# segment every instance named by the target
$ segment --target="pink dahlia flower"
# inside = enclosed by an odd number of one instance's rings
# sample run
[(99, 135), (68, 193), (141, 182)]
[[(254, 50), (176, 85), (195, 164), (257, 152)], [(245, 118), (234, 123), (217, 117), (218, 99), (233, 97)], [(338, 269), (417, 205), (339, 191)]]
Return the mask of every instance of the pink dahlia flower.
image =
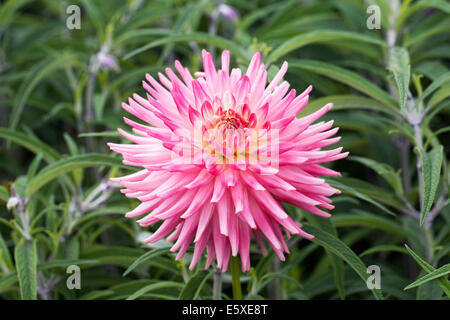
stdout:
[(244, 75), (240, 69), (229, 70), (230, 52), (223, 51), (220, 71), (216, 69), (211, 53), (202, 51), (204, 72), (191, 73), (176, 60), (175, 67), (181, 79), (168, 67), (165, 75), (159, 73), (159, 82), (147, 73), (143, 86), (147, 92), (145, 98), (135, 94), (121, 107), (147, 124), (142, 124), (126, 118), (125, 122), (133, 128), (134, 135), (119, 129), (120, 134), (135, 144), (109, 144), (110, 148), (124, 157), (124, 164), (143, 168), (136, 173), (116, 179), (125, 189), (121, 190), (127, 197), (139, 199), (142, 203), (125, 215), (131, 218), (142, 216), (137, 222), (144, 227), (162, 222), (157, 230), (144, 242), (151, 243), (166, 237), (168, 241), (174, 241), (171, 251), (178, 252), (176, 259), (182, 258), (193, 241), (194, 247), (190, 268), (194, 268), (203, 251), (207, 248), (206, 269), (216, 258), (218, 267), (226, 272), (230, 257), (240, 255), (242, 271), (250, 269), (250, 244), (252, 235), (266, 254), (263, 236), (281, 260), (289, 250), (284, 237), (296, 234), (309, 239), (313, 238), (282, 209), (281, 202), (289, 203), (324, 218), (331, 216), (320, 208), (333, 209), (329, 196), (340, 192), (326, 183), (320, 176), (336, 176), (340, 173), (319, 165), (346, 157), (348, 153), (341, 153), (341, 149), (320, 150), (339, 141), (339, 137), (332, 138), (339, 128), (332, 128), (333, 121), (313, 123), (332, 108), (332, 103), (305, 117), (295, 117), (306, 106), (311, 86), (298, 96), (286, 81), (280, 82), (287, 70), (287, 62), (267, 86), (267, 72), (258, 52), (254, 55)]

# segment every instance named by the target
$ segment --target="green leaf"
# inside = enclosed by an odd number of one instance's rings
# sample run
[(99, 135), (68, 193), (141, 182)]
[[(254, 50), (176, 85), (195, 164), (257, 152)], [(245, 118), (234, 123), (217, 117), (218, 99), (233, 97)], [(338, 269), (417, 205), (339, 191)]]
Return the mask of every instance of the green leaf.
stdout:
[(354, 32), (333, 30), (318, 30), (314, 31), (303, 33), (288, 40), (275, 48), (269, 55), (266, 60), (267, 64), (275, 61), (281, 57), (294, 50), (312, 43), (320, 43), (339, 40), (346, 40), (364, 42), (374, 44), (381, 46), (386, 46), (386, 42), (380, 39)]
[(42, 154), (44, 158), (47, 162), (52, 162), (61, 158), (60, 154), (56, 150), (39, 140), (35, 138), (30, 137), (23, 133), (11, 129), (5, 128), (0, 128), (0, 137), (8, 140), (18, 144), (37, 154), (43, 153)]
[(341, 300), (345, 300), (345, 267), (343, 261), (336, 256), (336, 255), (332, 253), (327, 250), (327, 254), (331, 264), (333, 271), (333, 275), (334, 279), (338, 292), (339, 296)]
[(308, 31), (312, 29), (317, 29), (311, 25), (319, 24), (323, 22), (339, 18), (338, 14), (334, 12), (330, 12), (314, 14), (309, 14), (305, 12), (305, 15), (289, 21), (280, 25), (275, 28), (266, 26), (266, 27), (258, 30), (256, 36), (259, 40), (264, 42), (272, 40), (287, 38), (291, 38), (299, 33), (294, 31), (299, 29), (303, 26), (305, 31)]
[[(120, 46), (126, 45), (133, 40), (134, 41), (137, 39), (142, 38), (147, 39), (156, 37), (157, 38), (167, 37), (171, 34), (170, 30), (159, 28), (144, 28), (140, 29), (136, 29), (125, 32), (117, 36), (114, 40), (115, 45), (122, 45)], [(149, 69), (157, 67), (158, 66), (153, 66)]]
[(411, 6), (409, 10), (410, 11), (409, 13), (415, 12), (417, 10), (428, 8), (435, 8), (440, 10), (446, 13), (450, 14), (450, 5), (447, 1), (441, 0), (422, 0), (417, 2), (412, 6)]
[(422, 149), (418, 149), (419, 155), (421, 159), (423, 168), (422, 169), (422, 174), (421, 178), (423, 182), (424, 191), (423, 200), (421, 214), (420, 225), (423, 225), (428, 215), (433, 203), (440, 178), (440, 174), (443, 158), (443, 148), (444, 147), (440, 146), (435, 148), (429, 152), (426, 152)]
[(36, 171), (37, 171), (42, 159), (42, 153), (39, 153), (33, 160), (30, 165), (28, 169), (26, 180), (29, 181), (31, 180), (36, 173)]
[[(329, 250), (325, 248), (325, 250), (333, 270), (333, 275), (336, 286), (338, 291), (339, 296), (343, 301), (345, 298), (345, 267), (343, 261), (337, 256)], [(323, 230), (336, 237), (338, 236), (337, 231), (335, 227), (329, 219), (322, 219), (312, 214), (306, 213), (305, 212), (305, 216), (308, 222), (312, 225)]]
[(170, 252), (168, 248), (161, 248), (157, 249), (151, 250), (142, 255), (135, 261), (127, 269), (123, 274), (123, 277), (127, 275), (142, 263), (156, 256), (158, 256), (168, 252)]
[(188, 43), (193, 41), (195, 42), (209, 44), (216, 46), (222, 49), (226, 49), (228, 50), (237, 57), (247, 61), (248, 57), (243, 53), (240, 47), (233, 42), (227, 39), (221, 37), (208, 34), (209, 33), (195, 32), (197, 33), (183, 34), (175, 34), (168, 37), (153, 41), (145, 45), (130, 52), (123, 57), (124, 60), (127, 60), (136, 55), (143, 52), (156, 47), (171, 43), (175, 43), (182, 42)]
[(450, 5), (447, 1), (443, 0), (421, 0), (416, 2), (400, 14), (397, 24), (402, 25), (403, 23), (410, 15), (419, 10), (429, 8), (435, 8), (447, 13), (450, 13)]
[(193, 275), (185, 285), (181, 292), (179, 296), (179, 300), (196, 300), (207, 279), (213, 274), (213, 270), (207, 271), (209, 270), (199, 270)]
[(443, 85), (440, 89), (436, 91), (430, 99), (428, 103), (428, 107), (431, 108), (437, 105), (437, 104), (450, 97), (450, 86), (448, 83), (447, 85)]
[(303, 59), (304, 60), (289, 60), (289, 68), (297, 68), (310, 71), (324, 76), (345, 84), (359, 91), (364, 93), (380, 102), (387, 107), (396, 110), (398, 105), (394, 98), (387, 93), (363, 77), (351, 71), (335, 66), (335, 65), (319, 61)]
[(423, 62), (415, 66), (415, 71), (426, 76), (427, 77), (432, 80), (435, 80), (445, 73), (448, 72), (448, 69), (442, 62), (433, 60), (435, 61), (429, 61)]
[(265, 274), (268, 272), (270, 265), (271, 267), (272, 262), (275, 257), (275, 253), (272, 251), (270, 251), (267, 255), (262, 257), (259, 261), (255, 268), (255, 272), (256, 278), (260, 278)]
[[(177, 20), (173, 23), (172, 30), (171, 30), (173, 34), (180, 34), (189, 30), (189, 24), (192, 24), (192, 20), (195, 18), (200, 18), (196, 16), (202, 15), (204, 11), (202, 7), (204, 7), (206, 2), (201, 1), (189, 3), (185, 6), (182, 13), (178, 16)], [(168, 54), (173, 47), (173, 44), (169, 44), (165, 46), (165, 47), (162, 53), (159, 58), (159, 62), (164, 62)]]
[(119, 133), (116, 131), (105, 131), (101, 132), (96, 132), (82, 133), (77, 136), (81, 138), (92, 137), (112, 137), (117, 138), (121, 137), (120, 133)]
[(398, 171), (397, 172), (390, 166), (386, 164), (378, 162), (374, 160), (368, 158), (362, 157), (352, 156), (347, 159), (352, 160), (359, 162), (376, 171), (379, 175), (383, 177), (386, 182), (391, 186), (396, 193), (400, 195), (403, 194), (403, 190), (401, 178)]
[(95, 300), (105, 298), (115, 293), (114, 292), (113, 290), (95, 290), (87, 293), (80, 297), (78, 300)]
[[(111, 264), (126, 268), (130, 265), (145, 252), (144, 250), (131, 247), (117, 246), (111, 246), (113, 245), (106, 246), (94, 244), (80, 253), (81, 258), (86, 259), (94, 259), (100, 263), (105, 264)], [(147, 260), (144, 264), (154, 266), (160, 268), (169, 272), (176, 273), (178, 270), (173, 260), (162, 256), (154, 256), (152, 260)]]
[(288, 281), (291, 283), (295, 284), (298, 288), (302, 289), (303, 287), (298, 280), (284, 273), (280, 272), (269, 272), (264, 275), (260, 280), (260, 284), (258, 287), (257, 292), (259, 292), (273, 280), (276, 279), (283, 279)]
[(64, 246), (65, 256), (66, 259), (72, 259), (74, 260), (79, 258), (80, 245), (79, 238), (77, 237), (73, 237), (69, 239)]
[(398, 246), (392, 245), (379, 245), (370, 248), (360, 254), (360, 258), (361, 257), (375, 253), (382, 252), (397, 252), (407, 254), (407, 251), (403, 248)]
[(95, 218), (99, 218), (100, 216), (109, 215), (119, 215), (123, 216), (126, 212), (130, 211), (130, 208), (125, 206), (120, 207), (118, 206), (106, 206), (108, 207), (101, 208), (97, 210), (90, 211), (90, 212), (85, 214), (80, 218), (76, 222), (74, 226), (75, 227), (77, 227)]
[[(441, 128), (440, 129), (433, 132), (427, 139), (424, 145), (425, 150), (429, 144), (434, 140), (436, 140), (435, 138), (439, 135), (443, 133), (449, 132), (450, 130), (450, 126), (445, 127)], [(449, 94), (450, 96), (450, 93)]]
[(24, 300), (37, 300), (37, 263), (36, 240), (22, 240), (15, 248), (15, 259), (18, 278), (19, 279), (21, 298)]
[(387, 107), (383, 104), (373, 99), (361, 96), (348, 94), (349, 95), (333, 95), (320, 98), (313, 100), (308, 103), (307, 107), (300, 111), (298, 115), (299, 117), (308, 115), (318, 110), (322, 107), (328, 103), (333, 103), (333, 107), (331, 112), (335, 111), (344, 110), (368, 110), (378, 112), (382, 112), (391, 115), (395, 117), (400, 115), (399, 111), (395, 108), (391, 108)]
[(14, 266), (10, 255), (9, 250), (0, 232), (0, 271), (4, 271), (2, 272), (6, 273), (9, 271), (13, 270)]
[[(424, 270), (429, 274), (435, 271), (434, 267), (427, 262), (418, 255), (411, 249), (406, 245), (405, 246), (407, 250), (414, 259), (422, 268)], [(438, 284), (443, 290), (448, 297), (450, 298), (450, 283), (447, 279), (443, 278), (437, 278), (436, 280)]]
[(438, 77), (427, 87), (419, 98), (422, 101), (429, 96), (429, 95), (442, 86), (450, 82), (450, 71), (443, 74), (442, 74)]
[(11, 272), (5, 275), (2, 275), (2, 277), (0, 277), (0, 291), (6, 290), (7, 289), (14, 285), (17, 281), (17, 276), (16, 272)]
[(9, 127), (14, 130), (18, 124), (28, 98), (32, 91), (39, 82), (53, 72), (59, 69), (63, 69), (70, 65), (74, 65), (77, 60), (74, 56), (70, 56), (68, 53), (63, 55), (54, 57), (50, 57), (40, 62), (30, 69), (27, 77), (23, 82), (19, 89), (19, 93), (15, 105), (10, 116)]
[(415, 287), (419, 286), (429, 281), (443, 277), (450, 273), (450, 264), (447, 264), (443, 266), (420, 278), (404, 288), (404, 290), (408, 290)]
[(78, 148), (77, 144), (73, 139), (68, 133), (64, 133), (64, 139), (66, 143), (68, 148), (71, 155), (75, 155), (79, 154)]
[[(94, 265), (99, 263), (97, 260), (79, 259), (76, 260), (56, 260), (44, 263), (38, 264), (37, 269), (38, 271), (51, 269), (56, 268), (67, 267), (71, 265)], [(18, 279), (17, 272), (14, 271), (0, 278), (0, 291), (6, 288), (15, 283)]]
[(87, 14), (90, 18), (91, 22), (95, 27), (99, 38), (100, 43), (101, 42), (105, 41), (105, 26), (106, 22), (103, 18), (102, 10), (99, 5), (95, 1), (81, 0), (83, 5), (83, 9), (86, 10)]
[[(407, 38), (404, 42), (404, 46), (410, 48), (410, 50), (415, 51), (416, 48), (422, 45), (427, 42), (427, 40), (431, 38), (440, 34), (447, 34), (450, 30), (450, 19), (446, 19), (424, 28), (420, 31), (414, 32), (414, 36)], [(449, 49), (444, 47), (444, 51)], [(449, 55), (447, 53), (444, 57)], [(433, 48), (435, 50), (439, 48)]]
[(402, 226), (395, 221), (378, 215), (361, 212), (357, 214), (336, 214), (331, 217), (331, 221), (335, 227), (353, 227), (351, 226), (365, 227), (382, 230), (398, 236), (405, 239), (408, 235), (402, 227)]
[(247, 29), (249, 27), (257, 21), (262, 18), (266, 17), (274, 11), (279, 8), (279, 4), (275, 3), (271, 5), (268, 5), (262, 8), (258, 8), (252, 11), (252, 12), (245, 16), (240, 20), (238, 22), (239, 27), (243, 30)]
[(145, 286), (134, 293), (127, 298), (127, 300), (134, 300), (151, 291), (157, 290), (160, 289), (176, 287), (182, 287), (183, 285), (177, 282), (171, 281), (160, 281), (156, 283), (155, 283)]
[(389, 68), (392, 72), (398, 89), (399, 98), (400, 102), (400, 107), (403, 113), (406, 109), (406, 105), (408, 94), (409, 89), (410, 73), (410, 64), (409, 55), (407, 50), (401, 47), (392, 47), (389, 51)]
[(128, 167), (123, 165), (120, 160), (111, 156), (96, 154), (84, 154), (68, 157), (60, 160), (49, 165), (40, 171), (29, 183), (26, 190), (26, 196), (29, 197), (40, 188), (47, 183), (62, 174), (81, 168), (100, 166), (113, 166)]
[(7, 202), (10, 197), (10, 195), (8, 191), (4, 186), (0, 186), (0, 199), (4, 201), (5, 202)]
[(376, 201), (369, 196), (361, 192), (355, 188), (350, 184), (353, 181), (349, 180), (348, 180), (344, 182), (342, 178), (338, 180), (328, 179), (327, 180), (327, 181), (331, 186), (340, 190), (346, 193), (354, 196), (362, 200), (364, 200), (372, 204), (387, 213), (391, 215), (395, 216), (397, 215), (385, 206)]
[(3, 3), (0, 9), (0, 29), (4, 28), (6, 25), (10, 23), (13, 18), (16, 11), (18, 10), (27, 3), (31, 1), (29, 0), (10, 0), (5, 3)]
[[(324, 247), (335, 254), (346, 262), (358, 275), (364, 282), (365, 286), (369, 275), (367, 272), (367, 268), (359, 257), (343, 242), (329, 233), (317, 228), (310, 225), (305, 225), (304, 228), (305, 231), (315, 236), (312, 241)], [(372, 292), (376, 299), (380, 300), (384, 299), (379, 289), (372, 289)]]
[(25, 197), (25, 193), (26, 187), (28, 182), (26, 177), (24, 176), (20, 176), (14, 181), (13, 185), (13, 189), (17, 195), (21, 198), (23, 198)]

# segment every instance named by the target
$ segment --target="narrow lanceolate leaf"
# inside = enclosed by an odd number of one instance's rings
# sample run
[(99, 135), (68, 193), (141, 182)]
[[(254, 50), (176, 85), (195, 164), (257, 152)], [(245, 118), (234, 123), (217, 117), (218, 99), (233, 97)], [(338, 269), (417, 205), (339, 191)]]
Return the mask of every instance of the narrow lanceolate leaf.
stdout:
[[(37, 271), (47, 270), (54, 268), (65, 268), (71, 265), (92, 265), (99, 264), (99, 262), (95, 260), (91, 259), (77, 259), (73, 260), (72, 259), (68, 260), (56, 260), (49, 262), (38, 264)], [(0, 278), (0, 291), (12, 286), (19, 280), (17, 272), (13, 271)]]
[(242, 52), (241, 48), (231, 41), (225, 38), (218, 36), (211, 35), (207, 33), (195, 32), (196, 33), (184, 34), (175, 34), (168, 37), (153, 41), (145, 45), (130, 52), (123, 57), (124, 61), (134, 56), (150, 49), (153, 48), (168, 44), (175, 43), (183, 42), (188, 43), (193, 41), (204, 44), (210, 44), (216, 46), (220, 48), (227, 49), (232, 53), (244, 60), (248, 60), (245, 54)]
[(319, 98), (312, 101), (308, 103), (308, 107), (301, 110), (298, 116), (305, 116), (310, 114), (318, 110), (331, 101), (333, 103), (333, 107), (332, 111), (345, 110), (368, 110), (372, 111), (381, 112), (391, 115), (395, 117), (401, 115), (397, 108), (392, 108), (388, 107), (381, 103), (373, 99), (362, 96), (349, 94), (343, 95), (333, 95)]
[(303, 289), (303, 287), (298, 280), (284, 273), (280, 272), (269, 272), (264, 275), (260, 280), (260, 284), (257, 290), (257, 292), (259, 292), (274, 279), (284, 279), (297, 286), (298, 288)]
[(81, 138), (94, 137), (121, 137), (120, 133), (119, 133), (116, 131), (104, 131), (102, 132), (96, 132), (82, 133), (77, 136)]
[(10, 255), (9, 250), (1, 234), (0, 235), (0, 271), (7, 273), (12, 270), (13, 270), (13, 263)]
[(447, 264), (443, 266), (420, 278), (403, 289), (407, 290), (421, 285), (429, 281), (440, 278), (444, 277), (450, 273), (450, 264)]
[[(199, 1), (201, 2), (194, 2), (187, 4), (182, 13), (179, 15), (172, 28), (172, 33), (178, 34), (181, 33), (188, 28), (194, 18), (203, 11), (202, 7), (205, 6), (205, 2)], [(159, 58), (159, 61), (164, 61), (169, 53), (173, 47), (173, 44), (167, 44)]]
[(2, 201), (7, 202), (10, 197), (10, 195), (8, 191), (4, 186), (0, 186), (0, 200), (4, 200)]
[(58, 152), (51, 147), (39, 140), (35, 138), (30, 137), (23, 133), (10, 129), (4, 128), (0, 128), (0, 138), (3, 138), (20, 145), (37, 154), (42, 154), (44, 159), (48, 162), (52, 162), (56, 160), (61, 158)]
[(391, 215), (396, 216), (396, 214), (391, 210), (377, 201), (376, 201), (369, 196), (357, 190), (350, 185), (348, 184), (344, 184), (345, 182), (341, 180), (343, 179), (335, 180), (330, 178), (326, 180), (331, 186), (336, 188), (340, 190), (345, 193), (352, 195), (360, 199), (368, 202), (372, 204), (387, 213)]
[(421, 10), (429, 8), (434, 8), (443, 11), (443, 12), (450, 13), (450, 3), (447, 2), (449, 1), (443, 0), (421, 0), (419, 1), (415, 1), (413, 5), (409, 6), (406, 10), (402, 10), (402, 11), (399, 16), (396, 23), (397, 26), (402, 26), (408, 17), (418, 10)]
[(174, 288), (180, 287), (183, 285), (178, 282), (170, 281), (159, 281), (159, 282), (148, 285), (145, 286), (134, 293), (127, 298), (127, 300), (134, 300), (144, 295), (149, 292), (156, 290), (167, 288)]
[(144, 262), (156, 256), (169, 252), (169, 248), (158, 248), (160, 249), (155, 249), (147, 252), (145, 253), (137, 259), (136, 260), (133, 264), (129, 266), (125, 272), (124, 271), (123, 276), (127, 275), (137, 267)]
[(182, 290), (179, 296), (179, 300), (195, 300), (198, 296), (206, 281), (212, 274), (213, 270), (207, 271), (209, 270), (199, 270), (191, 277)]
[(380, 102), (388, 108), (394, 109), (394, 110), (398, 108), (398, 104), (392, 96), (363, 77), (353, 72), (340, 67), (335, 66), (335, 65), (319, 61), (303, 59), (301, 60), (289, 60), (289, 67), (295, 69), (297, 68), (313, 72), (332, 79), (345, 84), (371, 97)]
[(446, 84), (441, 86), (441, 88), (435, 92), (426, 105), (430, 108), (434, 107), (435, 106), (449, 97), (450, 97), (450, 84)]
[[(434, 272), (435, 271), (434, 267), (427, 262), (418, 255), (411, 249), (406, 245), (405, 246), (406, 248), (409, 253), (414, 259), (421, 267), (423, 270), (430, 274)], [(436, 278), (436, 280), (438, 284), (449, 298), (450, 298), (450, 281), (444, 278)]]
[(447, 1), (443, 0), (420, 0), (422, 1), (417, 1), (415, 4), (410, 7), (408, 11), (407, 10), (408, 15), (418, 10), (429, 8), (434, 8), (450, 14), (450, 5)]
[(49, 165), (40, 171), (29, 183), (26, 190), (26, 196), (28, 197), (35, 192), (41, 187), (50, 181), (59, 176), (68, 172), (70, 172), (76, 169), (89, 167), (102, 166), (123, 166), (120, 160), (111, 156), (95, 154), (86, 154), (82, 155), (77, 155), (62, 159)]
[(444, 147), (440, 146), (435, 148), (429, 152), (425, 152), (422, 148), (418, 150), (422, 163), (422, 176), (421, 178), (423, 182), (423, 201), (421, 213), (421, 217), (420, 224), (422, 225), (425, 221), (428, 215), (433, 203), (440, 178), (440, 174), (443, 158), (443, 148)]
[(360, 256), (361, 257), (372, 254), (377, 253), (397, 252), (398, 253), (408, 254), (408, 252), (402, 247), (401, 247), (394, 245), (379, 245), (370, 248), (361, 253)]
[(0, 29), (3, 28), (10, 23), (13, 19), (15, 14), (20, 8), (21, 7), (31, 1), (29, 0), (10, 0), (3, 3), (1, 8), (0, 9)]
[(316, 43), (321, 43), (331, 41), (342, 40), (346, 40), (364, 42), (374, 44), (381, 46), (385, 46), (386, 44), (383, 40), (379, 39), (369, 36), (354, 32), (331, 30), (317, 30), (309, 32), (303, 33), (286, 41), (279, 46), (269, 54), (266, 61), (269, 63), (274, 61), (292, 51), (302, 47), (309, 44)]
[(423, 93), (419, 98), (421, 100), (423, 100), (436, 90), (442, 86), (446, 84), (450, 83), (450, 72), (445, 72), (445, 73), (441, 75), (437, 78), (425, 89)]
[(22, 240), (15, 248), (15, 258), (17, 273), (19, 281), (20, 287), (21, 298), (25, 300), (37, 300), (37, 264), (36, 241), (26, 240)]
[(369, 158), (353, 156), (348, 159), (353, 160), (361, 163), (377, 172), (393, 189), (399, 195), (403, 193), (402, 183), (401, 178), (399, 172), (397, 172), (390, 166), (386, 164), (378, 162)]
[(407, 237), (408, 235), (399, 223), (398, 223), (392, 219), (390, 219), (383, 217), (378, 214), (373, 214), (362, 212), (357, 212), (357, 214), (344, 214), (334, 215), (331, 217), (331, 221), (335, 227), (364, 227), (381, 230), (403, 238)]
[[(315, 237), (312, 241), (324, 247), (345, 261), (358, 275), (362, 280), (366, 283), (369, 276), (367, 269), (365, 265), (362, 261), (347, 245), (340, 240), (334, 236), (318, 228), (314, 227), (310, 225), (305, 225), (303, 229), (307, 232), (315, 235)], [(382, 295), (380, 290), (376, 289), (372, 289), (372, 292), (376, 299), (384, 299)]]
[[(328, 257), (333, 270), (334, 281), (340, 298), (343, 300), (345, 299), (345, 268), (343, 260), (327, 249), (325, 248)], [(338, 235), (335, 227), (329, 219), (322, 219), (314, 215), (310, 214), (305, 214), (306, 219), (310, 224), (327, 232), (333, 236), (337, 238)]]
[(410, 66), (409, 55), (407, 50), (401, 47), (391, 47), (389, 55), (389, 67), (393, 74), (397, 86), (401, 110), (404, 111), (406, 108), (406, 104), (408, 95), (410, 76)]
[(15, 129), (19, 122), (21, 116), (23, 112), (27, 101), (31, 93), (38, 83), (50, 74), (55, 71), (59, 69), (63, 69), (69, 65), (74, 65), (78, 60), (68, 54), (64, 55), (55, 57), (50, 57), (44, 60), (37, 64), (31, 69), (26, 78), (19, 89), (19, 93), (16, 101), (15, 106), (12, 110), (9, 125), (10, 129)]

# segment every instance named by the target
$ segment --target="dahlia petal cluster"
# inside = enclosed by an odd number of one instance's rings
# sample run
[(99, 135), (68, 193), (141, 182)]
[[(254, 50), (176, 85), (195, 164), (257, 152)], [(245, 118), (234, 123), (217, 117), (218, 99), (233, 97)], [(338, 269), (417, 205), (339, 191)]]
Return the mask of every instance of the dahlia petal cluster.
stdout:
[(206, 269), (215, 259), (219, 268), (225, 272), (229, 266), (230, 255), (240, 255), (243, 272), (250, 269), (250, 245), (252, 236), (261, 247), (263, 255), (267, 252), (265, 243), (269, 244), (281, 261), (289, 250), (285, 239), (294, 234), (310, 239), (314, 236), (307, 233), (282, 209), (281, 202), (289, 203), (321, 217), (331, 216), (321, 209), (334, 209), (329, 196), (340, 192), (327, 184), (321, 176), (336, 176), (340, 174), (320, 164), (347, 157), (339, 148), (328, 150), (321, 149), (339, 141), (340, 137), (333, 137), (339, 128), (332, 128), (333, 121), (315, 122), (331, 108), (332, 103), (309, 115), (301, 118), (295, 117), (307, 104), (311, 86), (298, 95), (283, 78), (287, 70), (287, 62), (283, 64), (276, 76), (267, 85), (267, 72), (258, 52), (254, 55), (245, 73), (237, 68), (230, 70), (230, 51), (222, 51), (220, 71), (216, 69), (212, 55), (203, 49), (202, 54), (204, 71), (192, 74), (176, 60), (175, 67), (179, 75), (169, 68), (158, 74), (159, 82), (147, 73), (143, 86), (147, 92), (145, 98), (135, 94), (121, 107), (145, 123), (145, 125), (124, 117), (124, 122), (132, 127), (132, 134), (120, 129), (119, 133), (132, 142), (131, 144), (108, 144), (112, 150), (122, 155), (124, 164), (139, 167), (140, 171), (127, 176), (113, 179), (123, 185), (122, 193), (141, 202), (136, 208), (125, 215), (130, 218), (141, 217), (137, 222), (144, 227), (160, 223), (158, 228), (145, 242), (152, 243), (165, 238), (174, 243), (170, 251), (177, 252), (176, 259), (181, 259), (194, 242), (194, 248), (189, 269), (194, 268), (203, 252), (207, 250)]

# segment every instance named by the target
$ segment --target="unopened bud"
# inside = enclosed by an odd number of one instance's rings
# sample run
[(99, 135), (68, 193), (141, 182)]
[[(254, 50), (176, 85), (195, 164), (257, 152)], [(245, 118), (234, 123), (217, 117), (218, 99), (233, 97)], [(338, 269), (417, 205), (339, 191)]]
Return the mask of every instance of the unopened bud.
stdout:
[(236, 22), (237, 20), (237, 11), (234, 7), (221, 3), (223, 4), (218, 5), (217, 9), (224, 19), (225, 19), (231, 22)]
[(14, 208), (19, 204), (20, 200), (20, 198), (16, 196), (12, 196), (14, 197), (10, 197), (7, 202), (7, 209), (10, 210)]

